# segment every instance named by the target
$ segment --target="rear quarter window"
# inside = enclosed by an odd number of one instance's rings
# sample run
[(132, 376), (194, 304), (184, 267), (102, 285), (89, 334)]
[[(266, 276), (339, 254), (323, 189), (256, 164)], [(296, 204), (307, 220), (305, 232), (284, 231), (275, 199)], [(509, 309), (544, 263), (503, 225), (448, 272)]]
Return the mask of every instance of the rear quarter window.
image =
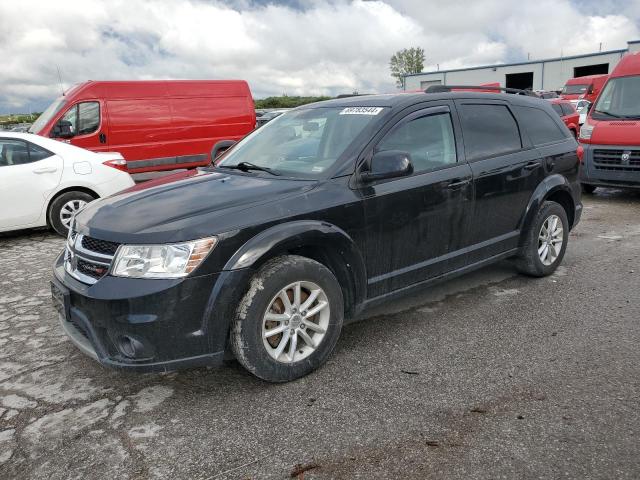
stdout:
[(522, 148), (520, 133), (515, 119), (506, 105), (490, 104), (464, 104), (459, 105), (466, 155), (468, 161), (500, 155), (516, 151)]
[(567, 137), (567, 133), (561, 129), (551, 116), (545, 111), (539, 108), (518, 106), (516, 110), (519, 117), (521, 126), (528, 135), (534, 145), (539, 145), (551, 143), (563, 140)]

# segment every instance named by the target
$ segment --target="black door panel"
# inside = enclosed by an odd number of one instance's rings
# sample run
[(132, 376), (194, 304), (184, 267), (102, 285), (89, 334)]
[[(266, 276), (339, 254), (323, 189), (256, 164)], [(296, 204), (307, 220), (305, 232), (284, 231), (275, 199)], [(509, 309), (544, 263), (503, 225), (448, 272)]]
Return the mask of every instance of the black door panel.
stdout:
[(495, 241), (473, 251), (469, 256), (469, 261), (472, 263), (516, 247), (518, 239), (516, 235), (509, 236), (509, 234), (518, 230), (521, 219), (532, 194), (545, 175), (542, 160), (535, 148), (490, 159), (470, 163), (473, 174), (475, 202), (474, 213), (470, 229), (470, 240), (472, 244), (477, 244), (495, 239)]
[[(466, 223), (471, 212), (471, 170), (468, 164), (460, 164), (449, 168), (380, 184), (367, 189), (365, 203), (367, 249), (366, 254), (369, 277), (369, 296), (376, 296), (441, 274), (448, 270), (465, 265), (462, 257), (446, 258), (448, 252), (458, 250), (467, 228)], [(451, 188), (450, 183), (461, 183), (455, 188)]]

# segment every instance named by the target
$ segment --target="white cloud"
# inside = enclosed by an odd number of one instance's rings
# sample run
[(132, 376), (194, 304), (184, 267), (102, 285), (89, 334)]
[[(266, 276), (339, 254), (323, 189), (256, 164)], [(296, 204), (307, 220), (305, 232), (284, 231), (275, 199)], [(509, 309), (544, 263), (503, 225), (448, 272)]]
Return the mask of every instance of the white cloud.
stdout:
[(242, 78), (248, 80), (257, 98), (272, 94), (335, 94), (357, 90), (362, 92), (393, 91), (394, 85), (388, 70), (388, 59), (397, 49), (413, 46), (426, 48), (427, 68), (452, 68), (513, 60), (513, 55), (541, 57), (590, 52), (596, 50), (601, 41), (604, 49), (624, 48), (627, 40), (638, 37), (637, 10), (618, 10), (613, 2), (608, 10), (601, 4), (592, 16), (584, 3), (579, 8), (567, 0), (539, 0), (535, 3), (486, 0), (447, 3), (421, 0), (352, 1), (342, 0), (316, 0), (298, 3), (303, 9), (273, 3), (262, 5), (250, 1), (150, 0), (66, 0), (63, 5), (47, 0), (0, 2), (0, 57), (4, 60), (0, 73), (0, 111), (24, 110), (31, 105), (39, 106), (59, 94), (56, 66), (60, 68), (66, 86), (89, 79), (212, 78)]

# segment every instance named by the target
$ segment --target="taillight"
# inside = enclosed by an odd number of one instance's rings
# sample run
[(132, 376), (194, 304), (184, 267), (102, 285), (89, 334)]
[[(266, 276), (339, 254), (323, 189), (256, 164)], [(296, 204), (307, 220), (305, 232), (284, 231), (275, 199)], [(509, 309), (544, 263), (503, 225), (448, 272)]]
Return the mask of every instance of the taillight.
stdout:
[(123, 171), (128, 172), (126, 160), (122, 159), (113, 159), (115, 160), (110, 160), (103, 162), (103, 166), (104, 165)]
[(576, 153), (580, 163), (582, 164), (583, 163), (584, 153), (584, 147), (581, 145), (579, 145), (576, 150)]

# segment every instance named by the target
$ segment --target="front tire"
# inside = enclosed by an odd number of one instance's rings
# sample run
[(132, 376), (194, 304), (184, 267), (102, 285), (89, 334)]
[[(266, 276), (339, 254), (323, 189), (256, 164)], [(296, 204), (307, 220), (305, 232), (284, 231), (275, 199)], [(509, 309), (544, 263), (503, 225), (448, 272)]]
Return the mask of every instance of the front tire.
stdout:
[(74, 215), (87, 204), (93, 201), (95, 198), (87, 193), (79, 191), (70, 191), (63, 194), (54, 199), (49, 208), (48, 219), (49, 224), (59, 235), (64, 236), (68, 235), (68, 230)]
[(525, 241), (517, 260), (516, 267), (521, 273), (532, 276), (541, 277), (552, 274), (563, 260), (568, 240), (569, 226), (566, 212), (560, 204), (550, 201), (546, 201), (542, 205), (526, 232)]
[(287, 382), (301, 377), (323, 365), (331, 353), (339, 337), (343, 322), (344, 309), (342, 292), (339, 283), (331, 271), (323, 265), (306, 257), (290, 255), (275, 258), (265, 264), (251, 279), (249, 288), (239, 305), (231, 329), (230, 340), (231, 348), (238, 361), (250, 372), (261, 379), (271, 382)]

